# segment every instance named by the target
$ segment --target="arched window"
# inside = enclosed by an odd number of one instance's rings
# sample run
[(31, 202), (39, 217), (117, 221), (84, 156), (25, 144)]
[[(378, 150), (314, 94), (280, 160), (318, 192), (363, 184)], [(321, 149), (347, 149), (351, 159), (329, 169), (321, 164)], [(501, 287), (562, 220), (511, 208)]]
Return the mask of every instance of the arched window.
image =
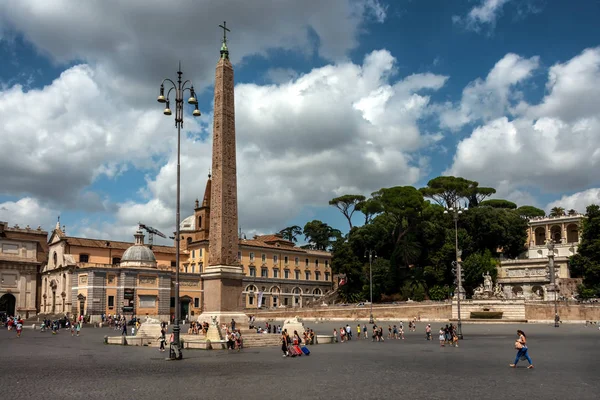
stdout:
[(65, 292), (66, 292), (67, 278), (66, 274), (63, 274), (63, 278), (62, 291)]
[(252, 285), (248, 285), (245, 290), (247, 292), (257, 292), (257, 290), (256, 286)]
[(296, 287), (294, 289), (293, 287), (292, 294), (298, 295), (302, 294), (302, 290), (300, 288)]
[(539, 227), (535, 229), (535, 245), (538, 246), (542, 246), (545, 244), (546, 238), (545, 228), (543, 227)]
[(202, 216), (199, 216), (198, 219), (197, 227), (196, 228), (197, 230), (201, 229), (202, 225)]
[(187, 245), (189, 246), (192, 242), (192, 238), (190, 237), (188, 237), (187, 240)]
[(322, 292), (320, 288), (317, 288), (313, 290), (313, 295), (318, 295), (318, 296), (322, 295)]
[(579, 240), (579, 235), (578, 226), (575, 224), (569, 224), (567, 227), (567, 242), (570, 243), (577, 243)]
[(562, 236), (561, 227), (556, 225), (551, 227), (551, 239), (556, 243), (561, 243)]
[(57, 267), (57, 255), (56, 250), (53, 254), (53, 266), (56, 267)]

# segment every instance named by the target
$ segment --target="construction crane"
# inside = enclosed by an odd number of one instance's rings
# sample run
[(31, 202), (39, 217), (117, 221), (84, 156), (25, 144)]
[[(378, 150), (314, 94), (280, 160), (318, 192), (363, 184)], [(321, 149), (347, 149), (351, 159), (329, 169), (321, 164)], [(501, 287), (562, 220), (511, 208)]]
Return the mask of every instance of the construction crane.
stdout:
[(139, 225), (139, 229), (142, 229), (148, 232), (149, 236), (149, 248), (152, 248), (153, 244), (153, 236), (156, 235), (165, 238), (167, 237), (161, 232), (156, 229), (146, 225), (139, 222), (138, 225)]

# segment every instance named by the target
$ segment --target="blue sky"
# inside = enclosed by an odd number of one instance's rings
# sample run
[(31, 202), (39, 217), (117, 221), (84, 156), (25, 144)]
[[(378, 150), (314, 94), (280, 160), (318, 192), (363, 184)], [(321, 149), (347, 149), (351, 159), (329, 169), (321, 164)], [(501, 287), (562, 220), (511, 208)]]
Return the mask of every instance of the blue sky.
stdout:
[[(217, 25), (225, 18), (231, 30), (229, 45), (235, 69), (240, 227), (247, 233), (265, 233), (318, 218), (344, 231), (348, 224), (326, 200), (344, 193), (368, 194), (380, 188), (398, 185), (424, 186), (429, 179), (444, 174), (459, 175), (498, 189), (497, 197), (545, 208), (558, 205), (583, 211), (588, 203), (600, 202), (600, 181), (590, 173), (600, 162), (600, 88), (600, 45), (597, 24), (600, 8), (599, 1), (490, 0), (456, 1), (415, 1), (341, 0), (305, 2), (257, 0), (251, 4), (228, 1), (215, 3), (180, 0), (168, 12), (151, 2), (141, 11), (136, 2), (93, 5), (63, 0), (40, 10), (25, 0), (0, 4), (0, 101), (0, 220), (52, 229), (58, 214), (70, 234), (128, 240), (139, 221), (171, 233), (174, 227), (174, 152), (176, 131), (154, 100), (161, 78), (174, 76), (179, 59), (186, 75), (195, 81), (203, 117), (195, 121), (187, 115), (182, 157), (182, 217), (192, 213), (193, 199), (202, 197), (210, 161), (212, 118), (212, 83), (221, 33)], [(180, 25), (171, 21), (183, 14)]]

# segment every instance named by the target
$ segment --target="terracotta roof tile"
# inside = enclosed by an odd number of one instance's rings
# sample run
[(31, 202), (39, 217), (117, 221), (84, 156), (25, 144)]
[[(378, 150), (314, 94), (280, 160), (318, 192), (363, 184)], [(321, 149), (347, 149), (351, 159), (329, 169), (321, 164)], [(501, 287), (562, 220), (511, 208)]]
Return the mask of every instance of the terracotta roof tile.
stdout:
[[(65, 237), (65, 239), (69, 245), (83, 247), (108, 248), (117, 249), (121, 249), (125, 250), (134, 244), (133, 242), (125, 242), (108, 240), (72, 237)], [(162, 253), (175, 254), (176, 250), (174, 246), (168, 246), (152, 245), (152, 251), (156, 253)]]

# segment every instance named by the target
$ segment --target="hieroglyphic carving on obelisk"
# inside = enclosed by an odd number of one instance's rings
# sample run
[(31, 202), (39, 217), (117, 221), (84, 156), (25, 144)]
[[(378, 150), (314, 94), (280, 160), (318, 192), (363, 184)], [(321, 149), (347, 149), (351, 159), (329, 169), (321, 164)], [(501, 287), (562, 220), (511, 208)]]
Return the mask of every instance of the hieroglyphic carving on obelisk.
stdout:
[(226, 33), (228, 29), (223, 24), (224, 36), (220, 59), (216, 67), (214, 94), (212, 177), (209, 238), (209, 266), (215, 266), (219, 265), (230, 266), (239, 265), (237, 254), (238, 250), (238, 216), (237, 193), (236, 160), (235, 120), (234, 97), (234, 77), (233, 68), (229, 58), (229, 54), (226, 41)]

